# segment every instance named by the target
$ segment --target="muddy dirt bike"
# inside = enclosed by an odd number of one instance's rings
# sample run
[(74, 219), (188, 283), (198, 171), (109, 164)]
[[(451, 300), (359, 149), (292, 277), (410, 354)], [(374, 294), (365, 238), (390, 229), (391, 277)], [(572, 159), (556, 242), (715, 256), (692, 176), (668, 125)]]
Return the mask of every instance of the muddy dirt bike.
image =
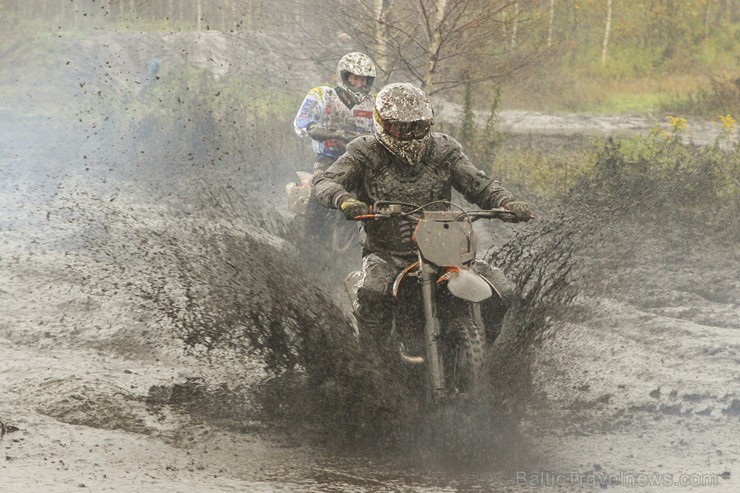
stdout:
[[(515, 214), (505, 209), (466, 211), (448, 201), (437, 201), (421, 206), (396, 202), (381, 201), (373, 204), (372, 213), (354, 218), (361, 221), (386, 220), (396, 218), (409, 221), (414, 225), (413, 241), (418, 259), (401, 271), (393, 284), (393, 325), (391, 329), (391, 346), (404, 366), (417, 372), (424, 383), (427, 403), (436, 404), (456, 395), (472, 392), (479, 381), (484, 361), (487, 339), (480, 304), (493, 296), (501, 298), (501, 294), (492, 281), (479, 274), (473, 266), (476, 257), (477, 241), (472, 222), (482, 219), (514, 220)], [(357, 299), (356, 283), (361, 276), (361, 272), (352, 272), (344, 282), (354, 305)], [(440, 206), (451, 209), (445, 211), (429, 210)]]
[[(319, 206), (321, 211), (319, 218), (312, 218), (316, 224), (311, 224), (307, 227), (317, 228), (314, 237), (325, 239), (325, 246), (337, 253), (345, 253), (358, 242), (358, 231), (354, 224), (347, 222), (342, 215), (333, 210)], [(299, 183), (291, 182), (284, 187), (288, 198), (288, 209), (296, 214), (297, 221), (307, 221), (306, 217), (310, 204), (312, 186), (311, 185), (312, 173), (297, 171)]]

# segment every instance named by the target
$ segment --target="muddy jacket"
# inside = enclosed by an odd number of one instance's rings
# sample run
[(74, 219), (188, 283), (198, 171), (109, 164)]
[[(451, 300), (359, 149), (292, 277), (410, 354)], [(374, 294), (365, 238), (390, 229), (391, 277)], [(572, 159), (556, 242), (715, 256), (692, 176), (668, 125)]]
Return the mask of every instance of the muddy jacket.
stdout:
[[(429, 148), (420, 163), (412, 167), (399, 160), (382, 145), (373, 135), (357, 138), (348, 145), (347, 152), (343, 155), (321, 175), (317, 175), (313, 181), (314, 191), (319, 202), (327, 207), (338, 208), (339, 200), (351, 193), (366, 204), (372, 204), (379, 200), (401, 201), (420, 205), (437, 200), (450, 200), (453, 188), (459, 192), (469, 201), (484, 209), (499, 207), (513, 198), (499, 183), (488, 178), (485, 173), (475, 168), (454, 139), (445, 134), (433, 133)], [(381, 220), (362, 223), (362, 242), (366, 252), (388, 252), (401, 255), (410, 253), (413, 249), (410, 223), (402, 220)]]
[[(313, 123), (323, 127), (352, 131), (368, 135), (373, 129), (373, 114), (374, 98), (372, 94), (360, 103), (348, 107), (339, 96), (336, 89), (325, 86), (320, 86), (311, 89), (305, 98), (294, 120), (294, 128), (297, 134), (302, 137), (308, 136), (307, 127)], [(345, 146), (343, 142), (330, 140), (312, 140), (312, 148), (319, 157), (324, 156), (335, 159), (344, 152)]]

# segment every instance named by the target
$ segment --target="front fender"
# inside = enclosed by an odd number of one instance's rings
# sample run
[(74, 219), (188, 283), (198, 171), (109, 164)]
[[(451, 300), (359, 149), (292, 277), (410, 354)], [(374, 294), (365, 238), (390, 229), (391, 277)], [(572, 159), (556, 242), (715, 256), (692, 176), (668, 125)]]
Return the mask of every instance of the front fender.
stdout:
[(470, 269), (461, 269), (457, 268), (448, 271), (436, 281), (438, 283), (446, 280), (448, 289), (452, 295), (470, 302), (479, 303), (491, 297), (494, 291), (491, 284), (481, 276)]

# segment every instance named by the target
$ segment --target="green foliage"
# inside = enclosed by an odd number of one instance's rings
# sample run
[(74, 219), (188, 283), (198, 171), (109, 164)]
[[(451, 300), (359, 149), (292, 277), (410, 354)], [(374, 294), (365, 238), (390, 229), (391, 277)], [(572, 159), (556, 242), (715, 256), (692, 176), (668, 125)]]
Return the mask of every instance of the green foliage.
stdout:
[(660, 47), (642, 47), (627, 43), (614, 45), (608, 55), (608, 63), (604, 65), (597, 64), (597, 74), (607, 79), (617, 79), (621, 80), (639, 78), (649, 76), (661, 75), (666, 69), (665, 51)]
[(549, 198), (559, 197), (567, 193), (573, 185), (584, 174), (589, 172), (593, 168), (594, 150), (589, 146), (574, 148), (559, 144), (549, 145), (545, 148), (539, 148), (524, 143), (520, 143), (514, 147), (509, 146), (502, 152), (498, 154), (492, 166), (493, 175), (504, 182), (517, 184), (522, 188), (537, 196)]
[[(668, 94), (657, 92), (656, 93), (640, 94), (610, 94), (600, 105), (600, 112), (611, 114), (617, 114), (650, 112), (657, 108), (664, 107), (669, 107), (671, 98)], [(680, 113), (689, 113), (683, 111)]]
[(722, 145), (724, 136), (720, 136), (714, 144), (701, 147), (682, 144), (682, 128), (686, 121), (675, 118), (673, 132), (668, 134), (658, 130), (648, 136), (622, 140), (610, 140), (597, 155), (592, 171), (581, 176), (569, 194), (569, 198), (576, 203), (603, 210), (612, 210), (634, 220), (666, 225), (679, 224), (687, 228), (711, 229), (729, 239), (738, 235), (737, 219), (740, 209), (740, 203), (737, 199), (740, 188), (740, 155), (737, 148), (729, 149)]
[(684, 96), (676, 96), (662, 105), (663, 109), (684, 114), (699, 115), (713, 118), (717, 116), (735, 112), (740, 108), (740, 76), (734, 79), (728, 78), (719, 78), (708, 76), (709, 82), (703, 87)]
[(711, 232), (714, 238), (735, 241), (740, 233), (740, 199), (740, 147), (728, 138), (736, 129), (736, 122), (729, 114), (722, 117), (723, 130), (712, 144), (701, 146), (685, 144), (683, 133), (691, 123), (682, 118), (670, 118), (670, 131), (656, 129), (648, 135), (604, 141), (573, 135), (568, 141), (561, 136), (533, 136), (511, 135), (497, 149), (491, 168), (492, 176), (502, 181), (507, 188), (524, 192), (538, 202), (564, 198), (578, 210), (600, 212), (606, 217), (642, 224), (659, 225), (669, 231), (674, 227), (701, 235)]
[[(712, 115), (736, 111), (738, 106), (735, 97), (720, 105), (725, 92), (706, 86), (706, 74), (718, 80), (738, 78), (737, 61), (740, 56), (740, 11), (730, 1), (689, 0), (678, 3), (673, 0), (636, 0), (632, 2), (613, 2), (613, 13), (605, 65), (601, 59), (606, 20), (606, 2), (602, 0), (580, 0), (576, 2), (557, 2), (555, 6), (553, 54), (544, 65), (526, 68), (528, 74), (507, 88), (507, 107), (541, 110), (609, 112), (668, 110), (698, 115)], [(673, 102), (689, 99), (687, 103), (674, 108)]]
[(501, 90), (498, 86), (493, 93), (484, 127), (480, 130), (474, 121), (475, 115), (472, 106), (472, 97), (466, 97), (462, 124), (460, 129), (462, 143), (466, 153), (470, 155), (474, 162), (486, 165), (492, 163), (498, 150), (504, 142), (504, 135), (500, 128), (500, 118), (498, 113), (501, 99)]

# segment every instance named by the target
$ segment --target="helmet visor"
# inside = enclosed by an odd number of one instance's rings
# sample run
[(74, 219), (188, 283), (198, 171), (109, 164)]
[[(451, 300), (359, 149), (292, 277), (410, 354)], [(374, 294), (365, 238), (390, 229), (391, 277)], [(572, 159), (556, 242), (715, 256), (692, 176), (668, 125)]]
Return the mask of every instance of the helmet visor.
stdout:
[[(347, 71), (342, 71), (341, 73), (343, 84), (346, 89), (359, 94), (368, 94), (371, 90), (375, 78), (371, 76), (357, 74)], [(365, 83), (357, 87), (357, 82), (352, 83), (352, 80), (359, 81), (359, 79), (363, 79)]]
[(381, 125), (385, 133), (396, 139), (401, 141), (418, 140), (427, 135), (432, 124), (431, 120), (419, 120), (410, 122), (388, 121), (380, 121)]

